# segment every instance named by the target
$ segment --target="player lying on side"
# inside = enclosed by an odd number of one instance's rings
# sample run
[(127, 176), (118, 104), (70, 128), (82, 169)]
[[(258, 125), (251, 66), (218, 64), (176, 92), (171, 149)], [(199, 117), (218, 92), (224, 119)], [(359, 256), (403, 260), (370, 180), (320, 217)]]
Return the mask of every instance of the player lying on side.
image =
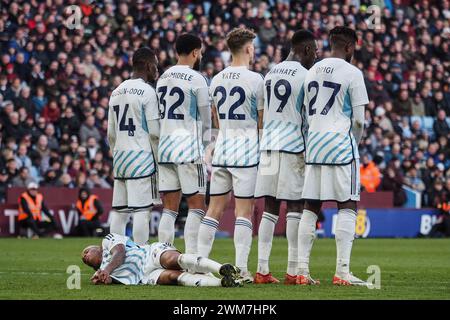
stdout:
[[(182, 254), (170, 244), (157, 242), (147, 245), (139, 246), (128, 237), (111, 233), (104, 238), (101, 246), (93, 245), (86, 247), (82, 252), (82, 261), (96, 271), (90, 280), (95, 284), (114, 284), (137, 285), (141, 284), (154, 285), (210, 286), (236, 287), (242, 285), (242, 281), (238, 280), (239, 276), (239, 269), (230, 264), (221, 264), (210, 259), (191, 254)], [(211, 273), (219, 274), (222, 278), (214, 277)]]

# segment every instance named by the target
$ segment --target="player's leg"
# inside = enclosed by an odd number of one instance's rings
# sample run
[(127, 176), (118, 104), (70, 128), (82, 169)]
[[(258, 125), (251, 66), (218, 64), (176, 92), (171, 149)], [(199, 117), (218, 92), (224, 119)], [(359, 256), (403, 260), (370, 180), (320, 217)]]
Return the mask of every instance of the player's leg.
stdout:
[(264, 197), (265, 207), (259, 226), (258, 233), (258, 261), (257, 272), (255, 276), (254, 282), (258, 284), (269, 283), (278, 283), (279, 281), (270, 274), (269, 263), (269, 259), (271, 251), (274, 231), (278, 219), (279, 213), (280, 201), (276, 200), (278, 180), (279, 178), (279, 153), (263, 151), (260, 157), (260, 163), (257, 176), (255, 191), (255, 198)]
[(134, 210), (132, 211), (133, 217), (133, 241), (139, 245), (143, 245), (147, 243), (149, 238), (149, 225), (151, 208), (155, 203), (159, 202), (159, 193), (157, 187), (157, 178), (155, 174), (152, 176), (140, 179), (132, 180), (127, 180), (128, 200), (129, 209)]
[(230, 198), (230, 192), (232, 188), (232, 180), (230, 172), (226, 168), (214, 167), (212, 173), (211, 181), (210, 200), (209, 206), (207, 212), (200, 225), (198, 236), (198, 254), (204, 257), (208, 257), (210, 253), (214, 240), (215, 234), (219, 225), (219, 221), (223, 215)]
[(296, 201), (289, 200), (287, 203), (286, 226), (286, 236), (288, 243), (288, 260), (287, 269), (285, 277), (285, 284), (295, 284), (296, 280), (297, 271), (298, 263), (298, 235), (299, 225), (301, 218), (301, 214), (303, 211), (304, 201), (300, 200)]
[(269, 259), (271, 252), (274, 232), (277, 221), (278, 221), (280, 202), (271, 196), (265, 196), (265, 208), (259, 225), (258, 234), (258, 262), (257, 271), (254, 282), (257, 283), (277, 283), (280, 281), (271, 275), (269, 267)]
[(179, 166), (179, 177), (182, 187), (182, 191), (186, 198), (189, 210), (184, 229), (185, 249), (185, 253), (197, 253), (198, 234), (200, 225), (202, 220), (205, 215), (206, 206), (205, 204), (206, 182), (206, 178), (207, 174), (205, 166), (202, 164), (186, 164)]
[(253, 229), (252, 219), (254, 207), (254, 196), (257, 174), (257, 167), (251, 167), (249, 168), (231, 168), (233, 183), (233, 187), (235, 199), (235, 217), (236, 215), (234, 234), (235, 256), (235, 264), (241, 271), (241, 275), (245, 282), (253, 282), (254, 280), (248, 269), (248, 257), (250, 253), (252, 243)]
[[(239, 270), (230, 264), (221, 264), (208, 258), (202, 257), (196, 254), (182, 254), (175, 250), (167, 250), (160, 255), (160, 264), (164, 269), (171, 270), (185, 270), (187, 274), (192, 276), (183, 276), (183, 281), (182, 285), (192, 285), (199, 281), (200, 281), (201, 285), (197, 284), (197, 286), (211, 286), (215, 284), (226, 286), (236, 286), (240, 283), (237, 281)], [(214, 273), (219, 274), (223, 277), (222, 280), (210, 275), (205, 275), (209, 273)]]
[(321, 201), (305, 200), (304, 208), (298, 228), (298, 256), (297, 279), (297, 284), (307, 285), (312, 284), (319, 284), (319, 282), (312, 279), (310, 276), (309, 264), (311, 251), (315, 238), (316, 225), (318, 216), (321, 209)]
[(338, 199), (350, 199), (342, 202), (338, 202), (338, 215), (336, 223), (335, 236), (337, 253), (336, 268), (336, 272), (333, 280), (333, 284), (340, 285), (362, 285), (366, 287), (367, 283), (357, 278), (350, 273), (350, 260), (352, 247), (354, 239), (357, 213), (357, 201), (359, 201), (359, 193), (360, 188), (359, 183), (359, 165), (358, 160), (354, 160), (350, 165), (335, 168), (335, 179), (337, 184), (336, 189), (343, 192), (338, 193)]
[(121, 235), (125, 235), (126, 228), (129, 218), (131, 212), (128, 208), (128, 200), (126, 184), (125, 180), (115, 180), (114, 183), (113, 193), (112, 208), (110, 226), (110, 233), (115, 233)]
[(159, 276), (157, 282), (158, 285), (175, 285), (197, 287), (217, 287), (221, 286), (221, 279), (212, 276), (201, 274), (193, 274), (188, 272), (184, 272), (176, 270), (164, 270)]
[(280, 178), (278, 182), (278, 198), (285, 199), (287, 203), (286, 224), (286, 235), (288, 243), (288, 258), (287, 271), (285, 277), (285, 284), (296, 284), (296, 275), (298, 263), (298, 232), (300, 220), (304, 207), (304, 202), (302, 199), (302, 194), (304, 186), (305, 172), (305, 161), (304, 154), (297, 154), (281, 153), (280, 162)]
[(306, 165), (304, 187), (302, 196), (305, 200), (304, 208), (298, 228), (298, 256), (297, 279), (297, 284), (317, 284), (319, 283), (310, 277), (309, 263), (311, 250), (314, 242), (316, 226), (318, 215), (321, 209), (321, 186), (322, 166), (316, 165)]
[(163, 192), (163, 211), (158, 228), (158, 241), (161, 242), (173, 243), (175, 230), (175, 222), (178, 215), (179, 206), (181, 199), (181, 187), (177, 171), (176, 165), (172, 164), (159, 164), (159, 187), (162, 194)]

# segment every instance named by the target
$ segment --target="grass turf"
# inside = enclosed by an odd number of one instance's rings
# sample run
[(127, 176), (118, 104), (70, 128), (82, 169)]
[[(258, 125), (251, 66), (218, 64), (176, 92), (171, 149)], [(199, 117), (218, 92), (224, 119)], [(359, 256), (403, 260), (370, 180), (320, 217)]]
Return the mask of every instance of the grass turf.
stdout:
[[(86, 245), (100, 243), (100, 239), (84, 238), (69, 238), (62, 240), (44, 239), (36, 240), (14, 239), (0, 239), (0, 299), (177, 299), (279, 299), (283, 300), (292, 299), (450, 299), (450, 239), (357, 239), (354, 245), (351, 268), (355, 275), (365, 279), (369, 276), (366, 272), (368, 265), (378, 265), (381, 269), (381, 290), (353, 287), (333, 287), (331, 282), (335, 266), (335, 243), (333, 239), (317, 239), (314, 245), (311, 261), (311, 270), (314, 277), (321, 280), (321, 286), (308, 287), (277, 285), (247, 285), (242, 288), (196, 288), (165, 286), (152, 287), (148, 286), (95, 286), (88, 283), (92, 271), (81, 263), (80, 252)], [(287, 256), (287, 242), (285, 238), (276, 238), (273, 245), (271, 261), (272, 273), (281, 280), (284, 276)], [(234, 247), (231, 239), (217, 239), (211, 257), (221, 262), (234, 262)], [(81, 290), (69, 290), (66, 286), (68, 275), (65, 271), (69, 265), (77, 265), (81, 267)], [(257, 260), (257, 241), (255, 237), (250, 259), (250, 270), (255, 273)], [(182, 250), (184, 245), (182, 240), (177, 239), (175, 244)]]

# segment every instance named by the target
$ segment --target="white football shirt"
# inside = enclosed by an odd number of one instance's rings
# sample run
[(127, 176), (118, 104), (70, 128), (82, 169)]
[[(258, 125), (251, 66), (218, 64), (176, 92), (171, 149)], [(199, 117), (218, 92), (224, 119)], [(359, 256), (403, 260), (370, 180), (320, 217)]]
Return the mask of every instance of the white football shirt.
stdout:
[(288, 152), (289, 153), (300, 153), (304, 151), (305, 147), (305, 139), (303, 129), (303, 119), (305, 116), (303, 105), (304, 96), (303, 85), (307, 71), (298, 61), (285, 61), (274, 66), (264, 78), (264, 123), (260, 149), (262, 150)]
[(199, 73), (188, 66), (182, 65), (175, 65), (164, 72), (158, 80), (156, 89), (158, 93), (161, 116), (160, 125), (161, 123), (160, 140), (158, 150), (158, 163), (191, 163), (203, 157), (202, 132), (201, 120), (199, 114), (199, 106), (204, 107), (209, 105), (208, 85), (206, 79)]
[(114, 270), (110, 275), (114, 280), (126, 285), (138, 285), (144, 277), (144, 272), (147, 260), (151, 258), (148, 248), (142, 248), (135, 243), (128, 237), (117, 234), (110, 233), (103, 239), (102, 244), (103, 255), (100, 269), (102, 270), (111, 262), (112, 258), (111, 250), (117, 245), (121, 244), (125, 246), (125, 251), (126, 255), (123, 264)]
[(147, 120), (152, 120), (159, 119), (159, 114), (158, 103), (156, 93), (153, 87), (140, 78), (126, 80), (119, 85), (112, 93), (109, 101), (108, 122), (108, 137), (115, 136), (115, 143), (113, 153), (113, 171), (115, 179), (136, 179), (150, 176), (155, 173), (156, 169), (154, 157), (151, 146)]
[(306, 151), (306, 164), (345, 165), (350, 163), (355, 159), (359, 158), (358, 148), (352, 130), (353, 107), (365, 105), (369, 102), (362, 72), (356, 67), (342, 59), (336, 58), (326, 58), (315, 64), (307, 73), (304, 85), (305, 98), (304, 104), (308, 114), (308, 123), (309, 127)]
[(263, 110), (264, 98), (264, 82), (261, 74), (248, 70), (246, 66), (233, 67), (229, 66), (215, 76), (211, 82), (210, 91), (211, 96), (217, 111), (217, 116), (219, 123), (219, 132), (215, 147), (212, 165), (222, 167), (250, 167), (258, 165), (259, 161), (258, 113), (258, 110)]

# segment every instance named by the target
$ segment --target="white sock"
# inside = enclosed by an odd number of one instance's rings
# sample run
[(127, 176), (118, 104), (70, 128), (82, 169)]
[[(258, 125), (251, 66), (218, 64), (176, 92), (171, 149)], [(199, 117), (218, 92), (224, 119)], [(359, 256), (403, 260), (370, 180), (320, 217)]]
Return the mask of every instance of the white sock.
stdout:
[(288, 212), (286, 218), (286, 235), (288, 243), (288, 257), (287, 274), (292, 275), (296, 275), (297, 268), (298, 262), (298, 235), (299, 225), (301, 213), (295, 212)]
[(221, 286), (221, 279), (218, 278), (210, 275), (198, 274), (194, 274), (187, 272), (183, 272), (178, 278), (178, 283), (183, 286), (190, 286), (205, 287), (210, 286), (214, 287)]
[(212, 247), (217, 229), (218, 229), (219, 223), (220, 222), (215, 219), (207, 216), (203, 218), (203, 219), (200, 225), (198, 233), (198, 241), (197, 250), (199, 255), (203, 257), (209, 257)]
[(113, 233), (121, 235), (125, 235), (126, 231), (126, 226), (129, 219), (130, 212), (123, 212), (113, 211), (111, 212), (110, 233)]
[(210, 259), (201, 256), (196, 254), (181, 254), (178, 258), (178, 263), (182, 269), (188, 271), (192, 273), (218, 273), (222, 265), (219, 263)]
[(185, 247), (185, 253), (197, 253), (197, 249), (198, 235), (200, 225), (205, 213), (202, 209), (192, 209), (189, 210), (184, 229)]
[(133, 212), (133, 239), (135, 243), (139, 245), (143, 245), (147, 244), (149, 237), (149, 229), (150, 211), (147, 209), (143, 210), (141, 210)]
[(343, 276), (349, 273), (350, 265), (350, 259), (352, 246), (354, 238), (357, 213), (350, 209), (342, 209), (338, 211), (338, 215), (336, 223), (336, 227), (335, 236), (337, 252), (336, 273), (339, 276)]
[(252, 239), (252, 222), (246, 218), (240, 217), (235, 220), (234, 236), (235, 254), (235, 264), (241, 271), (241, 275), (244, 275), (248, 273), (248, 257), (251, 249)]
[(158, 241), (164, 243), (173, 243), (174, 239), (175, 227), (175, 223), (178, 213), (174, 211), (167, 209), (164, 208), (163, 211), (159, 224), (158, 229)]
[(315, 237), (316, 224), (317, 220), (317, 216), (314, 212), (304, 209), (298, 228), (298, 262), (297, 275), (309, 275), (309, 260), (312, 247)]
[(257, 272), (263, 274), (268, 274), (270, 270), (269, 267), (269, 259), (271, 251), (272, 245), (273, 237), (275, 226), (278, 220), (278, 216), (271, 214), (267, 212), (264, 212), (259, 226), (258, 233), (258, 263)]

